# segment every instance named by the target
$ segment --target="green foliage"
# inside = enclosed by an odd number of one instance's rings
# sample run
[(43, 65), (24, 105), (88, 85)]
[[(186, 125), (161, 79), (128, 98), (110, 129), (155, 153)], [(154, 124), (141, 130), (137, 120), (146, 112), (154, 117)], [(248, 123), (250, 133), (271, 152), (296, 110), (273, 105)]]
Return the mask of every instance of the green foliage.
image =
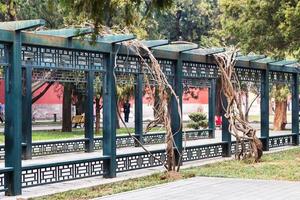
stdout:
[(196, 113), (191, 113), (190, 112), (189, 117), (191, 120), (192, 121), (188, 123), (187, 126), (189, 128), (197, 129), (202, 128), (206, 128), (208, 126), (208, 122), (206, 114), (201, 112), (194, 112)]
[(59, 0), (33, 0), (29, 1), (23, 0), (17, 0), (19, 1), (18, 5), (19, 5), (18, 15), (21, 16), (18, 18), (27, 19), (32, 19), (41, 18), (45, 20), (47, 28), (52, 29), (63, 28), (64, 26), (64, 15), (66, 15), (59, 4)]
[[(173, 0), (153, 0), (149, 1), (133, 0), (130, 1), (126, 0), (105, 0), (101, 1), (89, 0), (60, 0), (61, 4), (69, 15), (65, 19), (68, 24), (76, 24), (80, 23), (89, 22), (95, 25), (97, 32), (101, 27), (101, 25), (112, 27), (122, 27), (120, 28), (128, 27), (130, 32), (136, 33), (142, 35), (146, 35), (145, 28), (148, 25), (144, 23), (144, 18), (149, 16), (155, 11), (168, 8), (172, 5)], [(140, 29), (136, 27), (144, 27)]]
[(288, 0), (278, 0), (274, 1), (264, 0), (239, 0), (235, 1), (227, 0), (221, 0), (220, 4), (222, 15), (221, 20), (222, 28), (221, 35), (223, 35), (228, 44), (238, 44), (244, 52), (252, 52), (264, 54), (278, 58), (281, 57), (291, 56), (299, 58), (300, 41), (299, 38), (300, 28), (298, 25), (300, 17), (300, 1)]
[(218, 4), (216, 0), (175, 0), (174, 5), (170, 8), (163, 12), (157, 13), (154, 17), (157, 23), (152, 25), (148, 29), (150, 39), (151, 38), (167, 38), (173, 41), (180, 39), (197, 43), (208, 43), (211, 33), (212, 29), (218, 25), (218, 17), (219, 13)]
[(287, 85), (283, 84), (277, 84), (272, 87), (270, 96), (276, 99), (275, 100), (275, 101), (281, 102), (286, 100), (289, 95), (290, 95), (290, 91)]

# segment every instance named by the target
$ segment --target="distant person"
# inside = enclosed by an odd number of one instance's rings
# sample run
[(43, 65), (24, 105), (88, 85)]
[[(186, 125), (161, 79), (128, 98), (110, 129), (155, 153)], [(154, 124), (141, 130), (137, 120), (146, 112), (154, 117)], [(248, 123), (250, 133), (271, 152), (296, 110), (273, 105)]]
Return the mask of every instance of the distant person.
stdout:
[(124, 103), (123, 108), (124, 116), (126, 124), (129, 120), (130, 108), (130, 104), (128, 100)]
[(4, 108), (3, 104), (0, 103), (0, 120), (2, 124), (4, 121)]

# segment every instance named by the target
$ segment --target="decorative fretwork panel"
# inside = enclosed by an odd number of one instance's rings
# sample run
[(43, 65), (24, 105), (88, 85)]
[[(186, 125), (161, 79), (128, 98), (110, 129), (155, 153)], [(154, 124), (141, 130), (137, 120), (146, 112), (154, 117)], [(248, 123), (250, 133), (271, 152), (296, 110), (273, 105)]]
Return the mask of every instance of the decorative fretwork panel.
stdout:
[(135, 85), (136, 83), (136, 79), (135, 75), (126, 73), (117, 73), (116, 76), (116, 81), (118, 85)]
[(59, 141), (47, 142), (43, 142), (33, 143), (32, 146), (32, 152), (33, 156), (37, 156), (54, 154), (65, 153), (73, 152), (84, 151), (85, 149), (85, 142), (82, 138), (82, 140), (71, 140)]
[(293, 82), (293, 78), (292, 73), (288, 73), (280, 72), (270, 71), (269, 74), (269, 79), (270, 83), (281, 83), (292, 84)]
[(84, 72), (80, 71), (76, 71), (56, 70), (38, 69), (34, 69), (32, 72), (32, 81), (39, 81), (58, 82), (69, 82), (77, 84), (82, 83), (86, 83), (86, 76)]
[(159, 63), (162, 70), (166, 76), (174, 76), (175, 72), (175, 68), (176, 62), (171, 60), (158, 60), (158, 64)]
[(69, 50), (58, 49), (45, 47), (27, 46), (22, 46), (22, 64), (25, 66), (29, 66), (37, 68), (43, 68), (71, 70), (89, 70), (104, 71), (104, 55), (100, 53), (92, 52)]
[(1, 192), (5, 191), (4, 182), (4, 173), (1, 173), (0, 171), (0, 192)]
[(202, 159), (215, 157), (222, 156), (222, 144), (220, 143), (218, 144), (200, 145), (201, 146), (191, 147), (187, 147), (185, 151), (183, 153), (183, 161), (189, 161), (198, 160)]
[(138, 57), (127, 56), (125, 55), (120, 55), (119, 57), (118, 55), (116, 62), (117, 66), (115, 70), (116, 72), (121, 73), (138, 73), (140, 69), (139, 68), (140, 62)]
[(103, 160), (99, 159), (89, 159), (91, 160), (73, 161), (67, 163), (63, 163), (47, 164), (47, 166), (41, 165), (34, 166), (28, 167), (23, 168), (22, 173), (22, 186), (27, 187), (45, 184), (47, 184), (76, 179), (90, 177), (104, 174), (103, 167)]
[(4, 160), (5, 152), (4, 145), (0, 145), (0, 160)]
[[(85, 139), (76, 139), (74, 140), (62, 140), (58, 141), (40, 142), (36, 142), (32, 143), (32, 156), (42, 156), (46, 155), (59, 154), (85, 151)], [(159, 132), (157, 133), (149, 133), (143, 135), (143, 140), (144, 144), (148, 145), (153, 144), (161, 144), (165, 142), (165, 132)], [(184, 131), (183, 137), (185, 137), (187, 141), (192, 140), (202, 139), (209, 138), (209, 134), (212, 130), (208, 129), (206, 130), (194, 130)], [(135, 146), (135, 140), (130, 136), (118, 136), (116, 142), (118, 148)], [(102, 137), (96, 137), (94, 140), (94, 150), (101, 150), (103, 147), (103, 141)], [(4, 145), (0, 145), (0, 160), (3, 160), (5, 152), (4, 149)]]
[[(231, 153), (234, 154), (236, 153), (236, 147), (237, 149), (236, 142), (237, 141), (233, 141), (231, 144)], [(250, 145), (249, 141), (245, 141), (245, 143), (244, 143), (246, 151), (250, 149)], [(239, 151), (241, 150), (241, 144), (238, 145)]]
[(194, 130), (184, 131), (184, 133), (186, 140), (190, 141), (191, 140), (205, 139), (209, 138), (212, 133), (213, 130), (209, 129), (204, 129), (206, 130)]
[(5, 45), (1, 45), (0, 43), (0, 67), (3, 66), (7, 66), (9, 65), (8, 58), (8, 51)]
[(236, 73), (239, 80), (240, 81), (244, 81), (257, 82), (261, 81), (261, 72), (260, 70), (244, 68), (235, 68)]
[(149, 144), (160, 144), (165, 142), (165, 133), (158, 133), (154, 134), (145, 134), (143, 135), (143, 139), (144, 143), (148, 145)]
[(165, 151), (163, 150), (160, 151), (152, 152), (152, 155), (159, 159), (159, 160), (156, 159), (151, 156), (147, 153), (143, 152), (131, 154), (118, 155), (117, 158), (117, 172), (120, 172), (132, 170), (146, 168), (163, 165), (162, 164), (160, 161), (165, 162), (166, 158)]
[(218, 69), (216, 65), (209, 64), (199, 63), (183, 62), (182, 70), (183, 74), (183, 77), (188, 78), (217, 78), (218, 74)]
[(134, 146), (135, 144), (135, 143), (134, 139), (130, 136), (119, 136), (121, 137), (117, 137), (116, 142), (117, 147), (125, 147)]
[(208, 88), (212, 85), (211, 84), (210, 80), (206, 79), (200, 79), (188, 78), (184, 78), (183, 80), (182, 78), (183, 87), (188, 87), (188, 88), (192, 87), (203, 88)]
[(284, 146), (293, 145), (293, 136), (291, 135), (284, 135), (282, 136), (273, 136), (269, 138), (269, 148), (272, 148)]
[(94, 141), (94, 149), (97, 150), (101, 150), (103, 147), (103, 142), (102, 138), (95, 138)]

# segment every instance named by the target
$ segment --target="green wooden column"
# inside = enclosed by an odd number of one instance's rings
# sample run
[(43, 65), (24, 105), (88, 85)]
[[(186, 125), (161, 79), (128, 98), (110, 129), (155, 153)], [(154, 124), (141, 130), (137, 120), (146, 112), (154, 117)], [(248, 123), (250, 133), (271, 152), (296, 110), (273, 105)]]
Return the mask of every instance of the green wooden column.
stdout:
[[(183, 147), (182, 143), (183, 139), (182, 130), (182, 126), (180, 117), (179, 112), (181, 112), (181, 117), (182, 115), (182, 96), (183, 92), (182, 79), (182, 60), (180, 54), (176, 64), (174, 72), (173, 87), (174, 90), (178, 97), (179, 103), (179, 105), (174, 95), (172, 95), (170, 102), (170, 107), (171, 125), (174, 141), (174, 150), (176, 162), (177, 165), (179, 160), (180, 157), (179, 152), (181, 155)], [(180, 106), (181, 110), (178, 110)]]
[[(143, 75), (142, 73), (138, 73), (136, 76), (135, 95), (135, 135), (140, 142), (143, 143)], [(139, 146), (137, 143), (136, 146)]]
[(26, 67), (23, 71), (25, 79), (25, 89), (23, 93), (22, 102), (22, 143), (25, 145), (22, 145), (22, 155), (23, 159), (31, 159), (32, 157), (32, 87), (32, 68), (30, 67)]
[(215, 137), (215, 119), (216, 101), (216, 81), (217, 80), (213, 79), (209, 82), (211, 82), (209, 90), (209, 101), (208, 105), (209, 107), (208, 111), (209, 129), (213, 129), (212, 130), (209, 134), (210, 139)]
[(103, 99), (104, 97), (103, 106), (103, 155), (109, 157), (109, 159), (104, 161), (104, 169), (105, 173), (104, 177), (109, 178), (116, 177), (116, 166), (117, 168), (116, 161), (116, 121), (115, 123), (116, 117), (116, 91), (115, 78), (113, 73), (115, 64), (115, 45), (111, 45), (113, 50), (106, 58), (106, 71), (104, 81), (104, 92)]
[[(225, 112), (226, 111), (222, 110), (222, 142), (226, 142), (222, 147), (222, 156), (225, 157), (230, 157), (232, 153), (231, 152), (231, 135), (228, 129), (229, 128), (229, 124), (228, 119), (224, 116)], [(226, 98), (222, 93), (222, 101), (225, 109), (227, 106), (227, 102)]]
[(261, 74), (261, 100), (260, 104), (261, 120), (261, 135), (263, 146), (264, 151), (268, 151), (269, 149), (269, 72), (268, 70), (264, 70)]
[(298, 73), (294, 73), (293, 76), (292, 94), (292, 133), (294, 134), (293, 141), (294, 145), (299, 145), (299, 77)]
[(86, 108), (85, 109), (85, 139), (87, 139), (85, 143), (85, 151), (88, 152), (93, 152), (94, 150), (94, 119), (93, 121), (94, 115), (94, 108), (93, 104), (94, 98), (94, 84), (93, 86), (94, 78), (94, 71), (89, 71), (87, 72), (86, 73), (87, 82), (86, 89), (86, 97), (85, 104)]
[(5, 103), (5, 122), (5, 167), (12, 167), (13, 171), (5, 174), (5, 187), (7, 187), (6, 195), (21, 195), (21, 149), (22, 127), (22, 80), (21, 57), (21, 31), (14, 31), (14, 41), (10, 47), (9, 59), (11, 66), (7, 68), (6, 73), (6, 78), (5, 82), (6, 86)]

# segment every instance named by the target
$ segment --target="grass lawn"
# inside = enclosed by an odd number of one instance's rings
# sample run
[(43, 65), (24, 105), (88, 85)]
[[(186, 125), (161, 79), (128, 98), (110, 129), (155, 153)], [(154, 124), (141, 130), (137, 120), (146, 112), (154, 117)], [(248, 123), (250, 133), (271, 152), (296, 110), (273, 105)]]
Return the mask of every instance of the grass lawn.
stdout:
[[(195, 167), (181, 170), (182, 179), (198, 176), (225, 177), (231, 177), (253, 179), (266, 179), (279, 180), (300, 181), (300, 148), (297, 148), (281, 152), (264, 155), (260, 163), (253, 163), (249, 161), (236, 161), (234, 160), (221, 162), (207, 165), (200, 167)], [(174, 179), (166, 179), (162, 178), (163, 173), (158, 173), (149, 176), (111, 183), (83, 189), (74, 190), (36, 198), (32, 198), (32, 200), (70, 200), (89, 199), (122, 192), (143, 188), (160, 184), (175, 181)]]
[[(71, 139), (84, 138), (84, 130), (82, 129), (73, 129), (73, 131), (71, 132), (62, 132), (59, 130), (39, 131), (33, 131), (32, 134), (32, 140), (35, 141), (41, 141), (54, 140)], [(124, 128), (119, 128), (121, 129), (117, 129), (117, 135), (127, 135), (128, 133), (126, 129)], [(0, 135), (0, 144), (3, 144), (4, 142), (4, 136), (2, 132)], [(156, 132), (154, 131), (163, 131), (163, 129), (159, 128), (154, 128), (150, 131)], [(101, 129), (100, 133), (94, 135), (97, 137), (98, 136), (102, 136), (102, 130)], [(129, 128), (130, 132), (133, 133), (134, 133), (134, 128)]]

